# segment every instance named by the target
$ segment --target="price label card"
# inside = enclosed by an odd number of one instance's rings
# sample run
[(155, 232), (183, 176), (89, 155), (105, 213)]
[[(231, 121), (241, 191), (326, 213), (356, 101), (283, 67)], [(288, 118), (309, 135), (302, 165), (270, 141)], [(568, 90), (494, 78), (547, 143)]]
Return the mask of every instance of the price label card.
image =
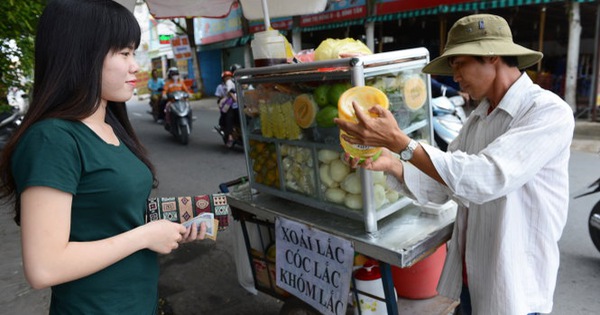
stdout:
[(341, 315), (345, 314), (348, 300), (354, 253), (354, 248), (350, 241), (330, 234), (308, 226), (308, 225), (282, 218), (277, 218), (275, 223), (276, 245), (276, 282), (279, 287), (294, 295), (318, 310), (323, 314), (330, 314)]

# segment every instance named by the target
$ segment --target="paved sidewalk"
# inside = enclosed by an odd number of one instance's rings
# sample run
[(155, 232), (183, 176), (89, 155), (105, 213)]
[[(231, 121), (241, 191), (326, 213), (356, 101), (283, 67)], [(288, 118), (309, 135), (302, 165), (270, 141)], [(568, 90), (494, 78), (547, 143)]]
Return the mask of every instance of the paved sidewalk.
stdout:
[(571, 148), (574, 150), (589, 152), (596, 152), (600, 153), (600, 122), (592, 122), (588, 120), (578, 119), (575, 124), (575, 128), (573, 142)]

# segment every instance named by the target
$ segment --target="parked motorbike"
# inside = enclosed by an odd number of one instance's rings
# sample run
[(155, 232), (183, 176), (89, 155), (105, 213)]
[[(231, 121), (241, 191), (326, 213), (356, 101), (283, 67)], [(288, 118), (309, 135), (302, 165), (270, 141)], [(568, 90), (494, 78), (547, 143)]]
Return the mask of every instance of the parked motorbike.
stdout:
[(0, 114), (0, 149), (4, 148), (4, 147), (17, 128), (19, 127), (22, 121), (22, 114), (20, 109), (15, 106), (11, 106), (11, 111), (5, 112)]
[(441, 150), (446, 151), (449, 143), (456, 138), (466, 119), (466, 115), (463, 107), (466, 103), (461, 95), (448, 97), (444, 95), (437, 97), (431, 99), (432, 111), (433, 116), (432, 120), (434, 132), (434, 140), (436, 144)]
[(168, 101), (165, 107), (165, 129), (171, 133), (181, 144), (187, 145), (189, 141), (189, 137), (192, 127), (192, 110), (188, 100), (190, 96), (185, 92), (179, 91), (168, 94)]
[[(593, 243), (598, 251), (600, 251), (600, 201), (598, 201), (591, 210), (588, 221), (588, 226), (589, 234), (591, 238)], [(600, 178), (595, 181), (595, 182), (588, 186), (589, 191), (574, 197), (574, 198), (578, 198), (599, 192), (600, 192)]]

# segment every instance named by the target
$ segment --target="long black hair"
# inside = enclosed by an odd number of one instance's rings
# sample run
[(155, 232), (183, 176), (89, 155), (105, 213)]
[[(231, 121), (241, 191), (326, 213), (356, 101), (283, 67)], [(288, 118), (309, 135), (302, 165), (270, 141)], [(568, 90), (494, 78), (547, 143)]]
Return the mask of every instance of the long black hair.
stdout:
[[(15, 221), (20, 224), (20, 204), (11, 169), (11, 156), (20, 138), (29, 127), (39, 121), (49, 118), (56, 118), (74, 121), (81, 120), (91, 115), (99, 108), (101, 101), (102, 73), (105, 57), (110, 53), (126, 48), (135, 48), (139, 46), (141, 33), (139, 25), (133, 14), (123, 6), (111, 0), (50, 0), (39, 20), (35, 44), (35, 60), (33, 92), (29, 108), (20, 127), (3, 150), (0, 163), (1, 197), (15, 201)], [(148, 158), (146, 151), (135, 134), (127, 115), (125, 103), (108, 101), (107, 108), (106, 121), (113, 129), (120, 140), (151, 170), (155, 187), (157, 184), (155, 170)]]

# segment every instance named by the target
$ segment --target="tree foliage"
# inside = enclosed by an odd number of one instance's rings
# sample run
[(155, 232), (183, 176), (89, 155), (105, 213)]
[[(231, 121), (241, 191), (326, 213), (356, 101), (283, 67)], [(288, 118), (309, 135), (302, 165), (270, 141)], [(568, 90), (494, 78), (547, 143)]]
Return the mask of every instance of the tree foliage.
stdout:
[(0, 0), (0, 11), (3, 17), (0, 26), (0, 97), (5, 96), (9, 87), (18, 87), (24, 89), (28, 89), (28, 84), (23, 82), (23, 78), (32, 76), (34, 61), (34, 40), (37, 23), (42, 12), (46, 4), (47, 0)]

